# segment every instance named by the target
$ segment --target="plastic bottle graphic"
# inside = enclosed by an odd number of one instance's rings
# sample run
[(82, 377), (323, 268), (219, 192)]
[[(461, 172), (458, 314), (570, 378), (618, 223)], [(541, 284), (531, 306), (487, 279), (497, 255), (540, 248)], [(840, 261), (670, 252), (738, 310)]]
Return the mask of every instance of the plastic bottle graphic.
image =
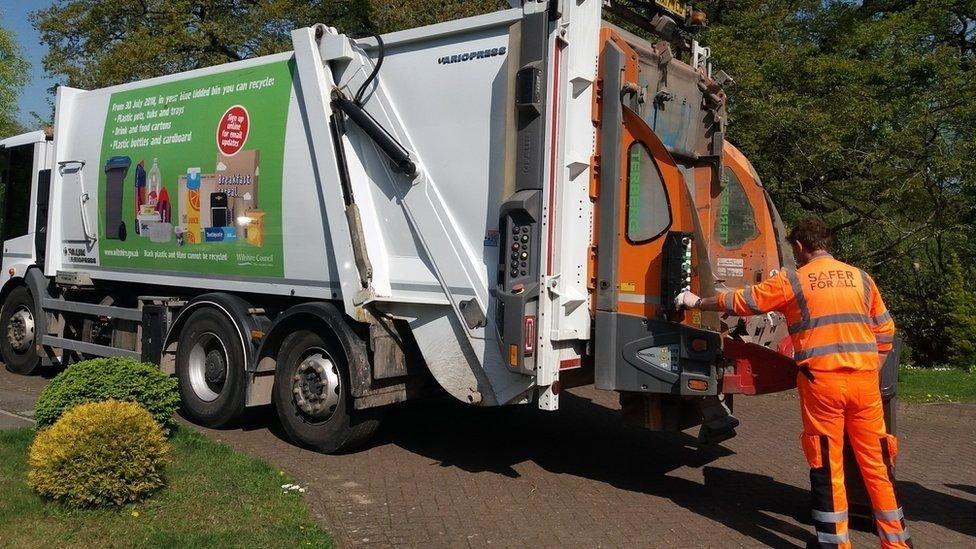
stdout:
[(147, 203), (155, 206), (157, 203), (161, 186), (162, 177), (158, 165), (158, 159), (154, 158), (153, 163), (148, 175), (148, 184), (149, 190), (146, 202)]
[(171, 220), (171, 205), (167, 190), (164, 186), (158, 196), (157, 210), (163, 223), (169, 223)]
[[(146, 202), (146, 181), (147, 175), (144, 166), (144, 161), (140, 160), (137, 164), (135, 174), (135, 205), (134, 214), (136, 217), (140, 214), (141, 206)], [(138, 234), (140, 229), (140, 224), (136, 221), (135, 226), (136, 233)]]

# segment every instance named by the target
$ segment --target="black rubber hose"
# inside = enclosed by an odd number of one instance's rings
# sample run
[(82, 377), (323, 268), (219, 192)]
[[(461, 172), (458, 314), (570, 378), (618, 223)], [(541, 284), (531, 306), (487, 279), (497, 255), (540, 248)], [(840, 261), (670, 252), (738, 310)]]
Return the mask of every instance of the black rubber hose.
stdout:
[(358, 90), (354, 98), (354, 102), (358, 105), (362, 106), (362, 98), (367, 88), (376, 78), (382, 66), (385, 56), (385, 45), (381, 37), (378, 33), (371, 33), (371, 36), (377, 40), (378, 46), (378, 56), (377, 61), (370, 75)]

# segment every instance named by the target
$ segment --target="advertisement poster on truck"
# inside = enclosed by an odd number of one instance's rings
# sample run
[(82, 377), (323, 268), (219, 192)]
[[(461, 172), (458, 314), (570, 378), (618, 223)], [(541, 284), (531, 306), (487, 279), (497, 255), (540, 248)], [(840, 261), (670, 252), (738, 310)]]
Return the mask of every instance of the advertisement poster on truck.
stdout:
[(292, 86), (292, 63), (283, 61), (114, 93), (111, 97), (102, 142), (98, 192), (99, 262), (102, 267), (204, 274), (283, 277), (282, 208), (284, 138)]

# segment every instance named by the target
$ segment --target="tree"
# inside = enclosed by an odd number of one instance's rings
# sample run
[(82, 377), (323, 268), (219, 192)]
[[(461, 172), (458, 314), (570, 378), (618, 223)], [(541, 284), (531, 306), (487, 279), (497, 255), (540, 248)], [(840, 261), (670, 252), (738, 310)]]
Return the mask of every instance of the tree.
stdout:
[(17, 104), (17, 97), (20, 90), (27, 81), (29, 65), (23, 58), (12, 34), (0, 26), (0, 138), (20, 133), (24, 130), (16, 119), (18, 113)]
[(275, 0), (58, 0), (52, 6), (32, 13), (32, 21), (50, 50), (43, 62), (46, 71), (70, 86), (89, 89), (209, 66), (282, 51), (289, 46), (291, 29), (321, 21), (340, 26), (359, 26), (369, 8), (362, 2)]
[(970, 106), (976, 102), (976, 2), (969, 0), (895, 1), (745, 0), (713, 0), (704, 4), (714, 23), (704, 39), (712, 49), (717, 64), (735, 77), (738, 84), (730, 90), (730, 139), (749, 156), (788, 221), (810, 213), (823, 217), (836, 229), (839, 255), (874, 273), (909, 344), (924, 363), (949, 361), (949, 333), (960, 328), (960, 317), (937, 305), (940, 297), (953, 278), (949, 262), (954, 253), (962, 265), (976, 264), (976, 135), (972, 131), (976, 115)]
[(32, 13), (32, 21), (50, 50), (43, 60), (45, 71), (70, 86), (91, 89), (285, 51), (291, 47), (290, 30), (321, 22), (349, 33), (372, 31), (386, 32), (488, 11), (507, 4), (498, 0), (442, 0), (433, 2), (417, 0), (131, 0), (57, 0), (52, 6)]
[(949, 283), (943, 295), (948, 317), (951, 321), (947, 336), (948, 362), (954, 366), (967, 369), (976, 366), (976, 293), (971, 282), (975, 273), (971, 267), (967, 269), (959, 261), (957, 257), (953, 256), (949, 265)]
[(381, 32), (387, 32), (432, 24), (448, 20), (463, 18), (508, 8), (510, 4), (505, 0), (374, 0), (370, 2), (372, 9), (370, 19), (375, 28)]

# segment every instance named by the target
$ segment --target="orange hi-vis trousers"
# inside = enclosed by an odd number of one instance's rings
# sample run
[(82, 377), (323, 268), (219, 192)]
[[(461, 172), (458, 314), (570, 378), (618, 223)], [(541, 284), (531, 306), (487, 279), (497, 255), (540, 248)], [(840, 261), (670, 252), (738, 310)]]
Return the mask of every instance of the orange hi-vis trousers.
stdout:
[(903, 514), (896, 500), (892, 473), (897, 452), (897, 442), (894, 436), (886, 434), (878, 375), (876, 371), (841, 370), (797, 375), (804, 431), (801, 435), (801, 444), (811, 469), (810, 474), (813, 517), (819, 543), (824, 547), (851, 547), (848, 530), (848, 507), (845, 487), (843, 449), (846, 432), (861, 472), (872, 506), (882, 547), (899, 548), (912, 547)]

